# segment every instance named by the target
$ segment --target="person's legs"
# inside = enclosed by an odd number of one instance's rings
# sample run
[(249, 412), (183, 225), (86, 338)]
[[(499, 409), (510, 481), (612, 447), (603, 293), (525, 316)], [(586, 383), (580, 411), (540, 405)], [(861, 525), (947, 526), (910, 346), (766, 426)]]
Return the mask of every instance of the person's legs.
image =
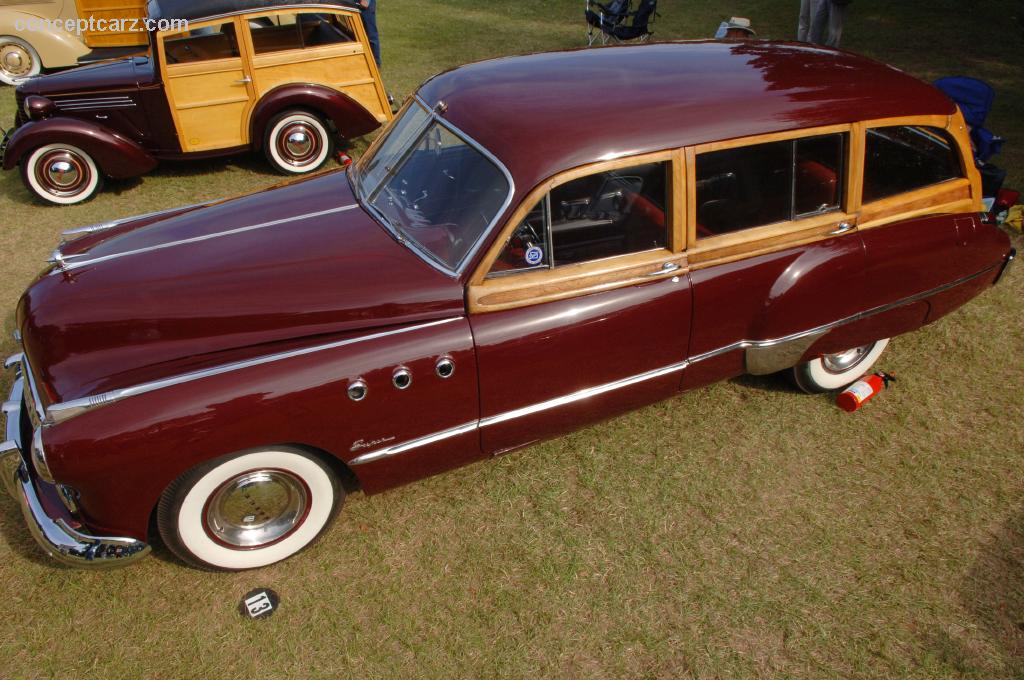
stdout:
[(835, 3), (831, 0), (827, 0), (831, 6), (828, 21), (828, 35), (825, 44), (830, 47), (838, 48), (840, 43), (846, 6)]
[(381, 53), (379, 36), (376, 19), (376, 0), (369, 0), (367, 7), (361, 9), (361, 16), (373, 56), (379, 68), (381, 64)]
[(811, 10), (812, 0), (801, 0), (799, 10), (798, 23), (797, 40), (805, 43), (808, 39), (811, 20)]
[(811, 23), (807, 41), (816, 44), (824, 44), (827, 34), (829, 22), (830, 11), (832, 4), (831, 0), (818, 0), (812, 4), (811, 11)]

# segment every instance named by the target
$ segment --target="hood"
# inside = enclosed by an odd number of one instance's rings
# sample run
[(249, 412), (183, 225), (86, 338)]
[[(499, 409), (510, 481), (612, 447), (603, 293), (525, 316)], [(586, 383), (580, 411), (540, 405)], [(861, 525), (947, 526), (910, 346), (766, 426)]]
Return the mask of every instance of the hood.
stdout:
[(369, 329), (457, 316), (464, 313), (462, 283), (434, 269), (389, 234), (358, 205), (345, 174), (336, 172), (218, 203), (135, 220), (72, 241), (58, 251), (69, 267), (43, 274), (22, 297), (17, 314), (25, 352), (50, 401), (66, 401), (151, 380), (289, 348), (316, 338), (344, 336)]
[(151, 60), (147, 57), (131, 57), (129, 58), (98, 62), (51, 74), (34, 77), (18, 86), (18, 92), (22, 95), (40, 95), (47, 96), (65, 93), (80, 94), (84, 92), (133, 89), (153, 82), (153, 69)]

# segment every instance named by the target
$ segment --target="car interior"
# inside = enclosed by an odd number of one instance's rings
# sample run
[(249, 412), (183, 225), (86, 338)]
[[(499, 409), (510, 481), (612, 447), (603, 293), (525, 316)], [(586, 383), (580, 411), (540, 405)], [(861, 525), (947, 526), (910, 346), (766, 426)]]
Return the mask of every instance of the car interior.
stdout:
[(492, 274), (551, 266), (552, 261), (547, 252), (547, 205), (550, 204), (550, 232), (554, 266), (583, 262), (664, 247), (667, 243), (666, 194), (667, 166), (663, 163), (653, 163), (620, 170), (594, 174), (565, 183), (552, 190), (548, 197), (536, 205), (517, 228), (506, 247), (492, 267)]

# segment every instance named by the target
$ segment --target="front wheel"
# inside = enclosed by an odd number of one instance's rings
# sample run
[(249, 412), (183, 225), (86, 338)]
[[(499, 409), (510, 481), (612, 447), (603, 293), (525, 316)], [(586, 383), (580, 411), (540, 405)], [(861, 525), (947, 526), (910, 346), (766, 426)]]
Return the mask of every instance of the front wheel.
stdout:
[(869, 371), (889, 343), (889, 339), (883, 339), (871, 343), (834, 354), (829, 354), (794, 367), (793, 376), (798, 387), (807, 393), (819, 393), (841, 389), (854, 382)]
[(39, 74), (43, 65), (36, 49), (23, 39), (8, 35), (2, 35), (0, 39), (0, 82), (8, 85), (15, 86), (26, 79)]
[(324, 165), (334, 149), (334, 139), (329, 133), (327, 126), (319, 117), (306, 111), (293, 110), (277, 115), (268, 125), (264, 142), (264, 147), (268, 161), (279, 171), (285, 174), (303, 174), (315, 171)]
[(165, 544), (183, 561), (199, 567), (223, 570), (241, 570), (262, 567), (284, 560), (309, 545), (321, 534), (343, 502), (345, 494), (332, 471), (318, 458), (297, 449), (279, 448), (246, 452), (204, 463), (183, 474), (162, 495), (157, 512), (158, 527)]
[(39, 198), (47, 202), (62, 205), (76, 204), (89, 200), (102, 188), (102, 176), (93, 158), (80, 148), (65, 144), (50, 144), (38, 148), (31, 152), (22, 163), (22, 178), (27, 188)]

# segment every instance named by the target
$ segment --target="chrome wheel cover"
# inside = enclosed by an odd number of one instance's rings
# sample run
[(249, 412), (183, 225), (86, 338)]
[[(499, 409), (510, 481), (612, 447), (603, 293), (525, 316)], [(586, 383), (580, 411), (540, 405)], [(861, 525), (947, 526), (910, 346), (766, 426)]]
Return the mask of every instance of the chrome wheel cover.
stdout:
[(91, 180), (91, 171), (89, 165), (81, 155), (69, 149), (56, 149), (46, 153), (38, 160), (34, 169), (35, 178), (43, 189), (54, 196), (63, 197), (75, 196), (83, 191), (89, 184)]
[(34, 64), (32, 54), (21, 45), (16, 43), (4, 43), (0, 45), (0, 70), (7, 77), (13, 79), (18, 79), (26, 77), (33, 70)]
[(823, 355), (822, 360), (822, 365), (827, 372), (834, 374), (841, 374), (851, 370), (860, 364), (870, 352), (876, 343), (871, 343), (866, 345), (853, 348), (840, 353)]
[(308, 486), (298, 477), (285, 470), (267, 469), (248, 471), (233, 478), (221, 485), (209, 500), (204, 514), (207, 533), (216, 541), (229, 547), (241, 549), (260, 548), (279, 541), (289, 535), (304, 522), (310, 506), (310, 494)]
[(291, 122), (283, 127), (277, 137), (276, 144), (279, 156), (288, 164), (295, 167), (300, 167), (308, 165), (316, 161), (321, 152), (323, 141), (318, 130), (308, 122), (299, 120)]

